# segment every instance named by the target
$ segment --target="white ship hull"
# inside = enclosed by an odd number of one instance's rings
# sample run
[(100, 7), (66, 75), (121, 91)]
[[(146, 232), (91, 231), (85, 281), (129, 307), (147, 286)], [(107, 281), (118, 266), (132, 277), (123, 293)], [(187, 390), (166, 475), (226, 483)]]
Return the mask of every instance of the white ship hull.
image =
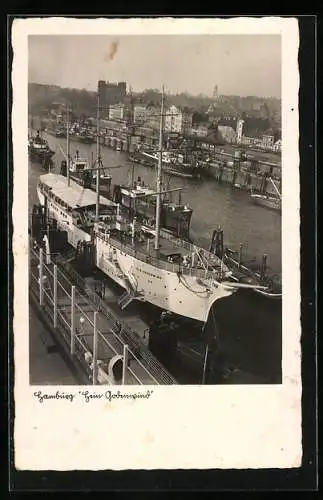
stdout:
[[(96, 265), (101, 271), (131, 294), (134, 300), (146, 301), (165, 310), (202, 322), (206, 322), (212, 304), (217, 300), (231, 295), (235, 289), (220, 284), (216, 286), (212, 285), (206, 280), (185, 274), (178, 274), (179, 266), (168, 264), (174, 270), (167, 270), (159, 268), (133, 256), (96, 235), (94, 239)], [(91, 236), (86, 232), (72, 224), (72, 218), (67, 212), (62, 214), (61, 208), (56, 206), (52, 201), (48, 200), (47, 205), (49, 216), (56, 219), (58, 228), (67, 232), (68, 243), (76, 248), (79, 241), (91, 241)], [(39, 202), (44, 206), (44, 196), (38, 189)]]
[(179, 275), (175, 269), (179, 267), (174, 264), (174, 271), (165, 270), (138, 259), (119, 249), (98, 237), (95, 238), (96, 251), (96, 263), (97, 267), (124, 288), (135, 293), (135, 299), (149, 302), (154, 305), (177, 314), (202, 322), (206, 321), (212, 304), (217, 300), (231, 295), (233, 290), (220, 285), (216, 288), (209, 286), (207, 282), (203, 283), (201, 279), (187, 275)]

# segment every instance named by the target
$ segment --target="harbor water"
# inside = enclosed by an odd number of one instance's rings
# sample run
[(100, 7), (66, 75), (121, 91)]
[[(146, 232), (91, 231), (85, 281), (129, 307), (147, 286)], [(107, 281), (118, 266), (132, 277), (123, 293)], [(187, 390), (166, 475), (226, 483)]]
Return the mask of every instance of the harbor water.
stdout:
[[(195, 180), (168, 176), (164, 176), (164, 183), (171, 188), (182, 187), (182, 201), (188, 203), (193, 210), (191, 225), (191, 237), (197, 244), (208, 249), (213, 231), (219, 224), (224, 232), (224, 245), (230, 248), (238, 250), (240, 244), (243, 244), (243, 250), (251, 257), (259, 257), (264, 253), (268, 255), (268, 265), (275, 274), (281, 273), (281, 217), (280, 213), (255, 205), (250, 200), (249, 193), (224, 185), (220, 185), (214, 180)], [(112, 185), (131, 181), (132, 168), (127, 159), (127, 154), (102, 146), (101, 151), (104, 166), (109, 167), (122, 166), (111, 169)], [(61, 162), (64, 158), (62, 151), (66, 151), (66, 139), (60, 139), (48, 134), (44, 134), (55, 154), (53, 158), (55, 171), (59, 172)], [(78, 149), (80, 155), (90, 161), (96, 157), (96, 144), (87, 144), (71, 141), (70, 150), (72, 157)], [(155, 185), (156, 179), (155, 169), (135, 164), (134, 178), (140, 176), (146, 184)], [(30, 164), (30, 196), (35, 196), (35, 183), (39, 174), (42, 170), (39, 165)], [(179, 196), (175, 191), (173, 195), (174, 201)]]
[[(215, 180), (196, 180), (165, 176), (164, 183), (170, 188), (182, 187), (182, 201), (187, 202), (193, 210), (191, 225), (191, 237), (197, 244), (208, 249), (213, 230), (220, 225), (224, 232), (224, 246), (238, 250), (240, 243), (249, 257), (260, 257), (264, 253), (268, 255), (267, 263), (273, 274), (281, 275), (281, 214), (256, 205), (250, 201), (248, 193), (233, 189), (228, 186), (218, 184)], [(236, 360), (239, 367), (273, 383), (279, 383), (281, 379), (281, 301), (265, 299), (252, 292), (239, 291), (228, 299), (221, 300), (216, 306), (216, 312), (221, 339), (230, 353), (233, 364)], [(103, 146), (101, 150), (104, 168), (120, 166), (120, 168), (111, 168), (112, 184), (131, 182), (131, 166), (128, 161), (126, 153), (118, 152)], [(36, 187), (39, 176), (45, 172), (39, 164), (29, 162), (29, 194), (30, 212), (34, 203), (38, 203), (36, 192)], [(60, 139), (48, 134), (44, 134), (51, 148), (55, 151), (53, 171), (60, 172), (60, 165), (64, 157), (62, 151), (66, 151), (66, 139)], [(70, 146), (71, 156), (78, 150), (81, 157), (95, 160), (96, 145), (71, 141)], [(135, 164), (135, 180), (139, 175), (145, 184), (155, 185), (155, 169)], [(180, 381), (180, 373), (173, 374)], [(175, 192), (173, 196), (175, 201), (179, 194)], [(198, 383), (192, 379), (191, 383)]]

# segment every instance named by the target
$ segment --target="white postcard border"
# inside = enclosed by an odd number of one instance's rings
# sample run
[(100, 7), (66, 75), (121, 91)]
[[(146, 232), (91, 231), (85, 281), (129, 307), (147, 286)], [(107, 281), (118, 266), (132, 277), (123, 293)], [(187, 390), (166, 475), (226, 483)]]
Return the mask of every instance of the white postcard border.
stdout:
[[(15, 463), (18, 470), (31, 470), (176, 469), (299, 467), (302, 455), (301, 428), (300, 278), (298, 112), (298, 21), (291, 18), (265, 18), (201, 19), (92, 19), (48, 18), (16, 19), (12, 30), (13, 60), (12, 78), (13, 92), (12, 125), (14, 164), (13, 239), (14, 269), (14, 293), (15, 433)], [(283, 384), (268, 386), (167, 386), (149, 387), (153, 392), (149, 399), (133, 401), (95, 401), (86, 404), (80, 396), (73, 401), (52, 401), (41, 403), (32, 395), (38, 390), (76, 392), (81, 388), (69, 387), (33, 387), (29, 386), (28, 311), (28, 167), (27, 143), (28, 35), (33, 34), (138, 34), (142, 35), (163, 34), (282, 34), (282, 90), (283, 168), (282, 185), (283, 197), (282, 220), (283, 322)], [(120, 387), (121, 392), (137, 392), (138, 388)], [(104, 392), (107, 388), (97, 387), (95, 392)]]

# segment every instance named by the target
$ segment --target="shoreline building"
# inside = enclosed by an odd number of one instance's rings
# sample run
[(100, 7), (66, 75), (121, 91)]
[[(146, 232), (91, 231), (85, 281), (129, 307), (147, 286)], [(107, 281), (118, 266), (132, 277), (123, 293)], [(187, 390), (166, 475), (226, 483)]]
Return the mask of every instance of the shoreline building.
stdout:
[(166, 132), (175, 132), (179, 133), (184, 134), (188, 132), (192, 129), (192, 119), (193, 115), (192, 111), (188, 108), (184, 107), (183, 108), (172, 105), (167, 109), (165, 117), (165, 122), (164, 124)]
[(127, 109), (125, 105), (123, 104), (114, 104), (116, 105), (111, 105), (109, 106), (108, 115), (108, 119), (112, 121), (124, 121), (126, 118), (127, 113)]
[(236, 140), (238, 144), (241, 144), (243, 134), (244, 120), (240, 119), (237, 120), (236, 133)]
[(98, 92), (101, 106), (107, 106), (114, 105), (119, 103), (123, 103), (127, 95), (127, 82), (120, 82), (114, 83), (106, 81), (100, 80), (98, 83)]

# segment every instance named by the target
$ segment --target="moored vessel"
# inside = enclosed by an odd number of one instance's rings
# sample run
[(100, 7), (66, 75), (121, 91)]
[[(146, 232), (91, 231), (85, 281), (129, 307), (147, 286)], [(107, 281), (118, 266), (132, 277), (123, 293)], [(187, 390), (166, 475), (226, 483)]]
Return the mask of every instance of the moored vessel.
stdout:
[(281, 203), (282, 199), (281, 194), (278, 189), (271, 177), (269, 177), (269, 179), (273, 186), (276, 192), (276, 197), (275, 195), (263, 194), (259, 194), (251, 192), (250, 196), (252, 201), (256, 204), (272, 210), (281, 211), (282, 205)]
[(281, 211), (281, 200), (278, 198), (274, 196), (259, 194), (251, 194), (251, 200), (256, 204), (264, 207), (270, 209), (274, 210)]
[(39, 131), (37, 131), (36, 136), (29, 137), (28, 146), (28, 151), (29, 157), (32, 161), (40, 163), (45, 164), (50, 161), (53, 155), (54, 155), (54, 151), (50, 149), (49, 145), (47, 140), (42, 137)]
[[(200, 170), (198, 166), (195, 166), (190, 163), (184, 162), (184, 156), (180, 154), (170, 151), (163, 151), (162, 154), (162, 166), (163, 172), (176, 176), (186, 178), (200, 178), (201, 176)], [(153, 167), (157, 166), (159, 159), (159, 152), (140, 150), (137, 152), (133, 153), (133, 155), (139, 163), (149, 166)]]
[(83, 143), (90, 144), (95, 143), (95, 139), (94, 135), (93, 135), (89, 133), (85, 133), (83, 134), (79, 134), (77, 137), (78, 140)]
[(242, 245), (240, 245), (239, 251), (234, 250), (224, 246), (223, 241), (223, 230), (219, 227), (213, 231), (210, 247), (210, 251), (221, 257), (232, 273), (232, 279), (233, 279), (240, 283), (246, 283), (251, 285), (255, 285), (254, 291), (270, 299), (282, 299), (282, 288), (281, 281), (276, 274), (275, 278), (268, 274), (267, 259), (267, 254), (263, 254), (260, 266), (256, 259), (246, 262), (242, 255)]
[(105, 274), (125, 290), (118, 305), (123, 308), (134, 300), (148, 302), (166, 311), (204, 323), (206, 322), (211, 308), (215, 301), (231, 295), (240, 288), (254, 288), (255, 285), (237, 283), (232, 277), (232, 273), (223, 260), (216, 255), (173, 235), (161, 228), (161, 201), (162, 186), (161, 182), (162, 166), (161, 158), (162, 148), (163, 112), (161, 112), (160, 139), (160, 159), (157, 172), (155, 228), (153, 228), (138, 221), (134, 214), (127, 216), (121, 213), (119, 204), (100, 196), (99, 191), (100, 175), (96, 179), (96, 193), (89, 189), (83, 187), (69, 178), (69, 168), (67, 177), (51, 173), (41, 176), (37, 188), (39, 200), (44, 207), (45, 213), (56, 220), (59, 229), (66, 232), (68, 243), (76, 249), (88, 247), (93, 258), (93, 264)]
[[(153, 190), (151, 186), (145, 185), (140, 176), (134, 183), (119, 185), (115, 185), (113, 191), (113, 200), (119, 203), (128, 210), (129, 214), (135, 216), (143, 222), (152, 226), (155, 224), (156, 209), (156, 202), (157, 193)], [(189, 236), (191, 217), (192, 219), (193, 210), (188, 205), (181, 202), (180, 188), (176, 189), (164, 190), (161, 194), (162, 198), (161, 203), (161, 227), (170, 231), (176, 236), (190, 241), (190, 234)], [(174, 202), (169, 195), (174, 191), (179, 191), (179, 197), (178, 202)]]

